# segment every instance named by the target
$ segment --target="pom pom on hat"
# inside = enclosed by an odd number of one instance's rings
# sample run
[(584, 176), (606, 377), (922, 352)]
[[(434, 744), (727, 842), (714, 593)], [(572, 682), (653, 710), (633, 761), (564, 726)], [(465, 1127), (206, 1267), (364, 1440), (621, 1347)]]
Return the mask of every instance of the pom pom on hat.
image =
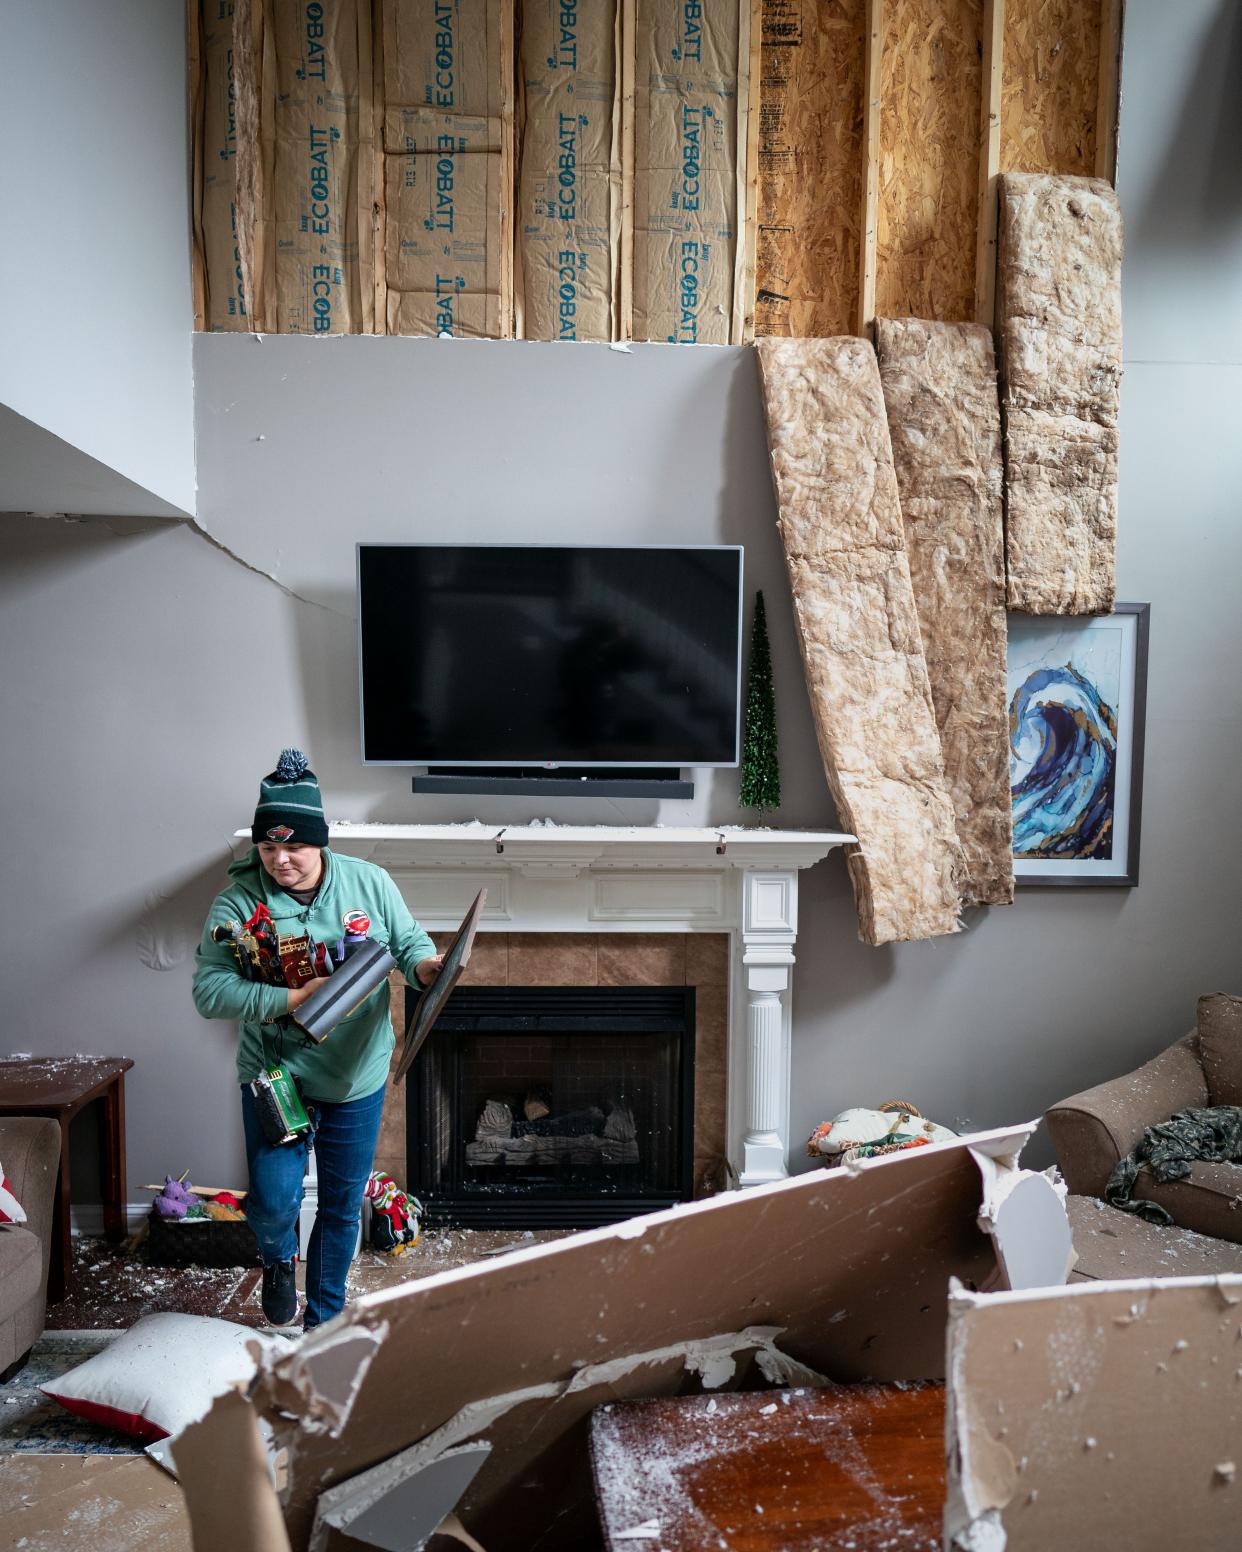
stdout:
[(309, 759), (301, 750), (294, 748), (285, 748), (281, 753), (276, 765), (274, 775), (282, 782), (289, 783), (298, 781), (309, 769)]

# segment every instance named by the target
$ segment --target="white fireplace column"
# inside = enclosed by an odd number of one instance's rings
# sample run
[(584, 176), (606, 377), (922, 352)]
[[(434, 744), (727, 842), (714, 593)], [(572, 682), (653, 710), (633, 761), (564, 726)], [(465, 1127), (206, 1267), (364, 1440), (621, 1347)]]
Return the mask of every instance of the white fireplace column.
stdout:
[(746, 1109), (740, 1184), (747, 1187), (785, 1178), (788, 1172), (791, 1020), (791, 977), (797, 928), (797, 872), (748, 871), (743, 874), (742, 969), (746, 1009)]

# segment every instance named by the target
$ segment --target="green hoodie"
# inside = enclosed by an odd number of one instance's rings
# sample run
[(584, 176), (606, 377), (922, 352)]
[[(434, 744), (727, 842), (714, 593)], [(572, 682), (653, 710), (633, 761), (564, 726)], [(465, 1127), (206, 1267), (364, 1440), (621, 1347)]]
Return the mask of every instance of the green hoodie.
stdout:
[(201, 1016), (241, 1021), (236, 1066), (238, 1083), (246, 1083), (277, 1061), (297, 1076), (307, 1098), (325, 1102), (346, 1102), (372, 1094), (386, 1083), (395, 1038), (390, 1019), (388, 987), (385, 981), (320, 1044), (305, 1043), (296, 1028), (272, 1022), (288, 1011), (288, 989), (245, 978), (230, 944), (213, 942), (212, 929), (228, 923), (246, 924), (260, 902), (266, 905), (279, 936), (309, 937), (330, 950), (344, 934), (344, 918), (359, 911), (370, 919), (370, 938), (386, 945), (411, 986), (417, 985), (414, 966), (437, 952), (431, 939), (410, 914), (392, 878), (378, 865), (323, 849), (325, 873), (314, 903), (305, 907), (284, 892), (263, 868), (256, 847), (228, 870), (233, 883), (213, 901), (196, 956), (192, 997)]

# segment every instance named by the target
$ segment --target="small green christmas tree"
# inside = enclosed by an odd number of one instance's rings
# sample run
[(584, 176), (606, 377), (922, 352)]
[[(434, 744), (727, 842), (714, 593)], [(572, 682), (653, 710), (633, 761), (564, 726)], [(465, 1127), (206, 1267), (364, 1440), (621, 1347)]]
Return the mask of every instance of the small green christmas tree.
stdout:
[(780, 806), (780, 781), (776, 719), (770, 653), (763, 595), (761, 591), (756, 594), (748, 675), (739, 806), (757, 809), (760, 824), (764, 822), (766, 814)]

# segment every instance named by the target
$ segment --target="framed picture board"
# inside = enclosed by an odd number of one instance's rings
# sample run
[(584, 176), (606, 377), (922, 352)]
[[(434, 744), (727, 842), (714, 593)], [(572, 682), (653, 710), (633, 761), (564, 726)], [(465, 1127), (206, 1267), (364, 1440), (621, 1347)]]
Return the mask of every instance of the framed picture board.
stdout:
[(1015, 884), (1136, 887), (1138, 879), (1148, 644), (1149, 604), (1119, 603), (1111, 616), (1009, 616), (1008, 687)]
[(487, 894), (486, 887), (477, 893), (453, 941), (444, 952), (441, 970), (436, 979), (424, 989), (407, 1024), (400, 1060), (393, 1076), (394, 1083), (402, 1081), (468, 963)]

